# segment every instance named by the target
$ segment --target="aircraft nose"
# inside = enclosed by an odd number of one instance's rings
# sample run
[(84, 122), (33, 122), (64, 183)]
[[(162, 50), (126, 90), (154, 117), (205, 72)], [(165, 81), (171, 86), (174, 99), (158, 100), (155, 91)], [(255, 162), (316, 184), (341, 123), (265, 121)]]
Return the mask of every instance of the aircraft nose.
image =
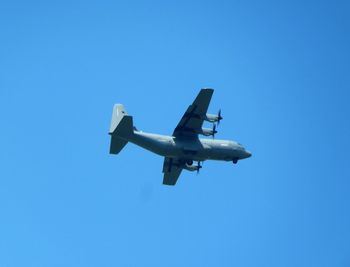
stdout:
[(245, 157), (248, 158), (252, 156), (251, 152), (247, 150), (245, 150)]

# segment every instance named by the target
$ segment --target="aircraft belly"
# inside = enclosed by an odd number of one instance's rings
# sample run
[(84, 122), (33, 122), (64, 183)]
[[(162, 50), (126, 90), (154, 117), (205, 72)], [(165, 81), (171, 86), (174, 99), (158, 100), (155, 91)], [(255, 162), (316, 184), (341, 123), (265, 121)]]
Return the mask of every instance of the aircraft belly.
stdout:
[(232, 150), (228, 148), (223, 148), (215, 146), (210, 145), (206, 143), (194, 140), (182, 140), (176, 142), (174, 146), (168, 151), (168, 157), (176, 157), (180, 158), (191, 159), (195, 161), (202, 161), (210, 159), (213, 160), (225, 160), (227, 161), (232, 160), (233, 156), (231, 155)]
[(235, 151), (230, 148), (219, 143), (218, 144), (212, 143), (197, 139), (175, 139), (141, 133), (139, 133), (134, 135), (134, 136), (130, 141), (152, 152), (165, 157), (176, 158), (191, 159), (195, 161), (214, 160), (222, 160), (227, 161), (231, 160), (235, 157), (234, 153)]
[(191, 140), (176, 140), (172, 151), (175, 155), (176, 157), (183, 158), (192, 159), (196, 160), (197, 155), (199, 154), (202, 148), (201, 149), (200, 143), (199, 143), (195, 140), (189, 139)]
[(212, 146), (210, 146), (210, 148), (205, 150), (205, 157), (206, 155), (207, 159), (214, 160), (218, 160), (229, 161), (233, 159), (234, 158), (233, 151), (233, 150), (228, 147)]
[(162, 156), (168, 156), (168, 155), (173, 153), (174, 148), (174, 144), (169, 140), (165, 138), (159, 138), (159, 136), (154, 136), (142, 133), (139, 133), (134, 135), (132, 139), (130, 141), (137, 145), (142, 147), (152, 152)]
[(160, 155), (167, 157), (177, 157), (178, 155), (178, 150), (174, 144), (170, 141), (163, 141), (159, 143), (154, 147), (154, 152)]

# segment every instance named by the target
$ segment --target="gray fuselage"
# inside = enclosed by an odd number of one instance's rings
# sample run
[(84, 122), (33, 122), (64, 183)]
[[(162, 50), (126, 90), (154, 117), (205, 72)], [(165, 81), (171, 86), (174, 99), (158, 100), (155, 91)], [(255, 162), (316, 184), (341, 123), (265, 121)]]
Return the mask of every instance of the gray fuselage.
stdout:
[(138, 131), (134, 131), (134, 133), (126, 140), (157, 154), (165, 157), (176, 158), (181, 158), (196, 161), (214, 160), (235, 161), (247, 158), (251, 156), (250, 152), (246, 150), (243, 146), (236, 142), (227, 140), (202, 139), (196, 138), (177, 138), (173, 136), (169, 136), (149, 133)]

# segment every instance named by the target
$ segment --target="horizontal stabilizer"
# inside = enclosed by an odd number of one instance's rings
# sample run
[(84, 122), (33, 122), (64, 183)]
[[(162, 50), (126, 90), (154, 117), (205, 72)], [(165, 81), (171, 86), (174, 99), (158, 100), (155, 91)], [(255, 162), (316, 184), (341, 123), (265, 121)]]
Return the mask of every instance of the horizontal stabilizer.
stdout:
[(128, 141), (121, 139), (115, 136), (113, 136), (111, 137), (110, 150), (110, 154), (118, 154), (124, 147), (128, 142)]

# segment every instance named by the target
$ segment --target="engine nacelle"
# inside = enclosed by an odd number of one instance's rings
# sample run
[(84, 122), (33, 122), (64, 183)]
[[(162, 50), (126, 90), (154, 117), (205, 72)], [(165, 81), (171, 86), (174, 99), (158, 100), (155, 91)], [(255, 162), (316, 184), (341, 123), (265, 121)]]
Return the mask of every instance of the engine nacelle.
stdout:
[(212, 123), (216, 123), (217, 121), (218, 125), (223, 118), (221, 115), (221, 109), (219, 110), (217, 115), (215, 114), (211, 114), (207, 113), (203, 118), (205, 120)]
[(219, 121), (220, 119), (220, 117), (218, 115), (214, 114), (206, 114), (204, 118), (203, 119), (209, 122), (214, 123)]
[(194, 172), (192, 171), (198, 171), (198, 170), (200, 167), (192, 165), (188, 165), (187, 162), (185, 165), (184, 163), (183, 169), (190, 171)]
[(218, 132), (214, 129), (208, 128), (202, 128), (198, 130), (197, 133), (200, 134), (204, 135), (205, 136), (212, 136), (216, 134)]

